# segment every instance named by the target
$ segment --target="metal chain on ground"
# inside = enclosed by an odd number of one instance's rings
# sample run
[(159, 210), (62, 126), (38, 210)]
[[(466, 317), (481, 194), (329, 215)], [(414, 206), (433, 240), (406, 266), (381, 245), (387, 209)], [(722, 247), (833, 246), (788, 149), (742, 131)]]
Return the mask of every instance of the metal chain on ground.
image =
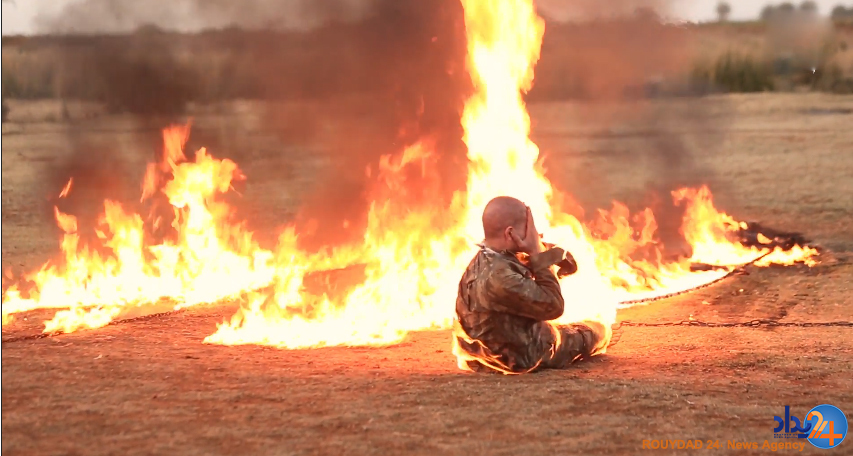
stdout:
[(636, 322), (625, 320), (618, 323), (613, 329), (617, 330), (623, 327), (670, 327), (681, 326), (730, 328), (731, 327), (759, 327), (763, 326), (774, 327), (853, 327), (853, 321), (806, 322), (783, 322), (773, 319), (756, 319), (740, 322), (721, 323), (715, 322), (707, 322), (693, 319), (669, 322)]
[(731, 269), (727, 274), (712, 281), (689, 289), (663, 295), (640, 299), (622, 301), (618, 304), (628, 305), (652, 302), (677, 296), (712, 286), (713, 285), (736, 274), (742, 273), (746, 267), (754, 264), (767, 256), (772, 252), (768, 251), (749, 262), (741, 265), (731, 265)]
[[(178, 310), (162, 312), (117, 320), (112, 321), (105, 326), (115, 326), (135, 322), (149, 320), (176, 314), (181, 313), (183, 309)], [(44, 333), (5, 338), (1, 340), (3, 344), (12, 342), (31, 341), (67, 334), (61, 331)]]
[(853, 327), (853, 321), (806, 322), (783, 322), (773, 319), (756, 319), (740, 322), (718, 323), (691, 319), (687, 320), (664, 322), (636, 322), (624, 320), (612, 326), (613, 335), (607, 347), (611, 347), (617, 344), (620, 340), (625, 327), (695, 327), (718, 328), (733, 328), (742, 327), (747, 328), (770, 327)]

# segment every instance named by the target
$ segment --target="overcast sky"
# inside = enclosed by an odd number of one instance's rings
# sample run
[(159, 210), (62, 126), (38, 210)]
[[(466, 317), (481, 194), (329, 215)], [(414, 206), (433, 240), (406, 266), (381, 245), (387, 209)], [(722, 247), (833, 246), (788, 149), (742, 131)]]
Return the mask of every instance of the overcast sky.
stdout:
[[(4, 0), (2, 4), (2, 35), (21, 34), (34, 34), (36, 30), (33, 19), (37, 16), (55, 16), (68, 4), (80, 2), (82, 0), (14, 0), (8, 1)], [(692, 21), (699, 21), (712, 20), (715, 16), (715, 6), (719, 0), (673, 0), (674, 8), (674, 14), (681, 19)], [(778, 1), (758, 0), (729, 0), (732, 10), (732, 19), (736, 20), (757, 18), (762, 7), (768, 3), (779, 3)], [(853, 7), (853, 2), (838, 0), (817, 0), (821, 14), (827, 14), (836, 4), (842, 4)], [(146, 0), (124, 0), (136, 4), (135, 10), (139, 10)], [(191, 23), (193, 18), (171, 18), (182, 24)], [(158, 22), (158, 17), (164, 17), (161, 10), (158, 15), (152, 12), (152, 19), (147, 22)], [(566, 0), (539, 0), (544, 4), (551, 2), (559, 3)], [(175, 11), (172, 16), (179, 16), (181, 12)], [(158, 24), (169, 29), (169, 24)], [(566, 15), (571, 16), (572, 12), (568, 11)]]

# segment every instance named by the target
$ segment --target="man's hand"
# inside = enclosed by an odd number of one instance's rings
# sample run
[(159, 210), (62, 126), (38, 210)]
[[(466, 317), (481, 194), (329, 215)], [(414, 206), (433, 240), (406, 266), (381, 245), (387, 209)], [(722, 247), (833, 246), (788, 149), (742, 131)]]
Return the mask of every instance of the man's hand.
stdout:
[(513, 230), (511, 235), (519, 252), (527, 253), (529, 255), (541, 253), (543, 250), (539, 234), (535, 226), (531, 210), (528, 206), (527, 211), (526, 232), (524, 238), (519, 237)]
[(565, 254), (565, 258), (556, 265), (558, 266), (557, 277), (560, 278), (573, 274), (578, 271), (578, 266), (573, 256), (567, 251)]

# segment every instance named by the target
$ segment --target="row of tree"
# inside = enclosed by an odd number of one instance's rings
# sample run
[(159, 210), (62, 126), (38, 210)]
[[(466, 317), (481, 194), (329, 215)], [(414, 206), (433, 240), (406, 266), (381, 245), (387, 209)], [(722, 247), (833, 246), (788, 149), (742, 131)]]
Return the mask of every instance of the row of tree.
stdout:
[(839, 6), (834, 7), (831, 13), (831, 17), (835, 19), (849, 18), (853, 18), (853, 6), (846, 8), (842, 5), (837, 5)]
[[(762, 10), (760, 16), (762, 20), (767, 21), (779, 17), (789, 16), (800, 13), (804, 15), (813, 16), (818, 14), (818, 6), (816, 2), (811, 0), (805, 0), (797, 7), (794, 3), (786, 2), (776, 5), (766, 5)], [(716, 11), (719, 22), (727, 22), (732, 10), (731, 5), (724, 1), (717, 4)], [(831, 12), (831, 18), (836, 19), (849, 18), (853, 17), (853, 7), (847, 8), (842, 5), (837, 5)]]

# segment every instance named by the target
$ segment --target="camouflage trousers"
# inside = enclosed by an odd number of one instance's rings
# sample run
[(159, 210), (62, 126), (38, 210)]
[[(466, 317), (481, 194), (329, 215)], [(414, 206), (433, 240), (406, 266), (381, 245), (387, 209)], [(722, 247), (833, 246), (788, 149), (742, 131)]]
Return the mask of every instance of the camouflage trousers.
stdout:
[(555, 340), (548, 352), (543, 354), (541, 368), (559, 369), (564, 368), (575, 361), (583, 357), (589, 357), (593, 349), (600, 341), (601, 336), (597, 334), (589, 327), (585, 325), (575, 324), (571, 325), (557, 325), (555, 329), (559, 334), (559, 340)]
[[(598, 333), (588, 326), (581, 324), (559, 325), (551, 326), (543, 323), (534, 341), (520, 351), (513, 350), (512, 352), (504, 351), (498, 357), (503, 359), (506, 366), (511, 366), (512, 371), (518, 373), (530, 372), (545, 369), (561, 369), (582, 358), (588, 357), (602, 341), (603, 334)], [(477, 361), (468, 361), (468, 367), (477, 372), (491, 371), (495, 370)]]

